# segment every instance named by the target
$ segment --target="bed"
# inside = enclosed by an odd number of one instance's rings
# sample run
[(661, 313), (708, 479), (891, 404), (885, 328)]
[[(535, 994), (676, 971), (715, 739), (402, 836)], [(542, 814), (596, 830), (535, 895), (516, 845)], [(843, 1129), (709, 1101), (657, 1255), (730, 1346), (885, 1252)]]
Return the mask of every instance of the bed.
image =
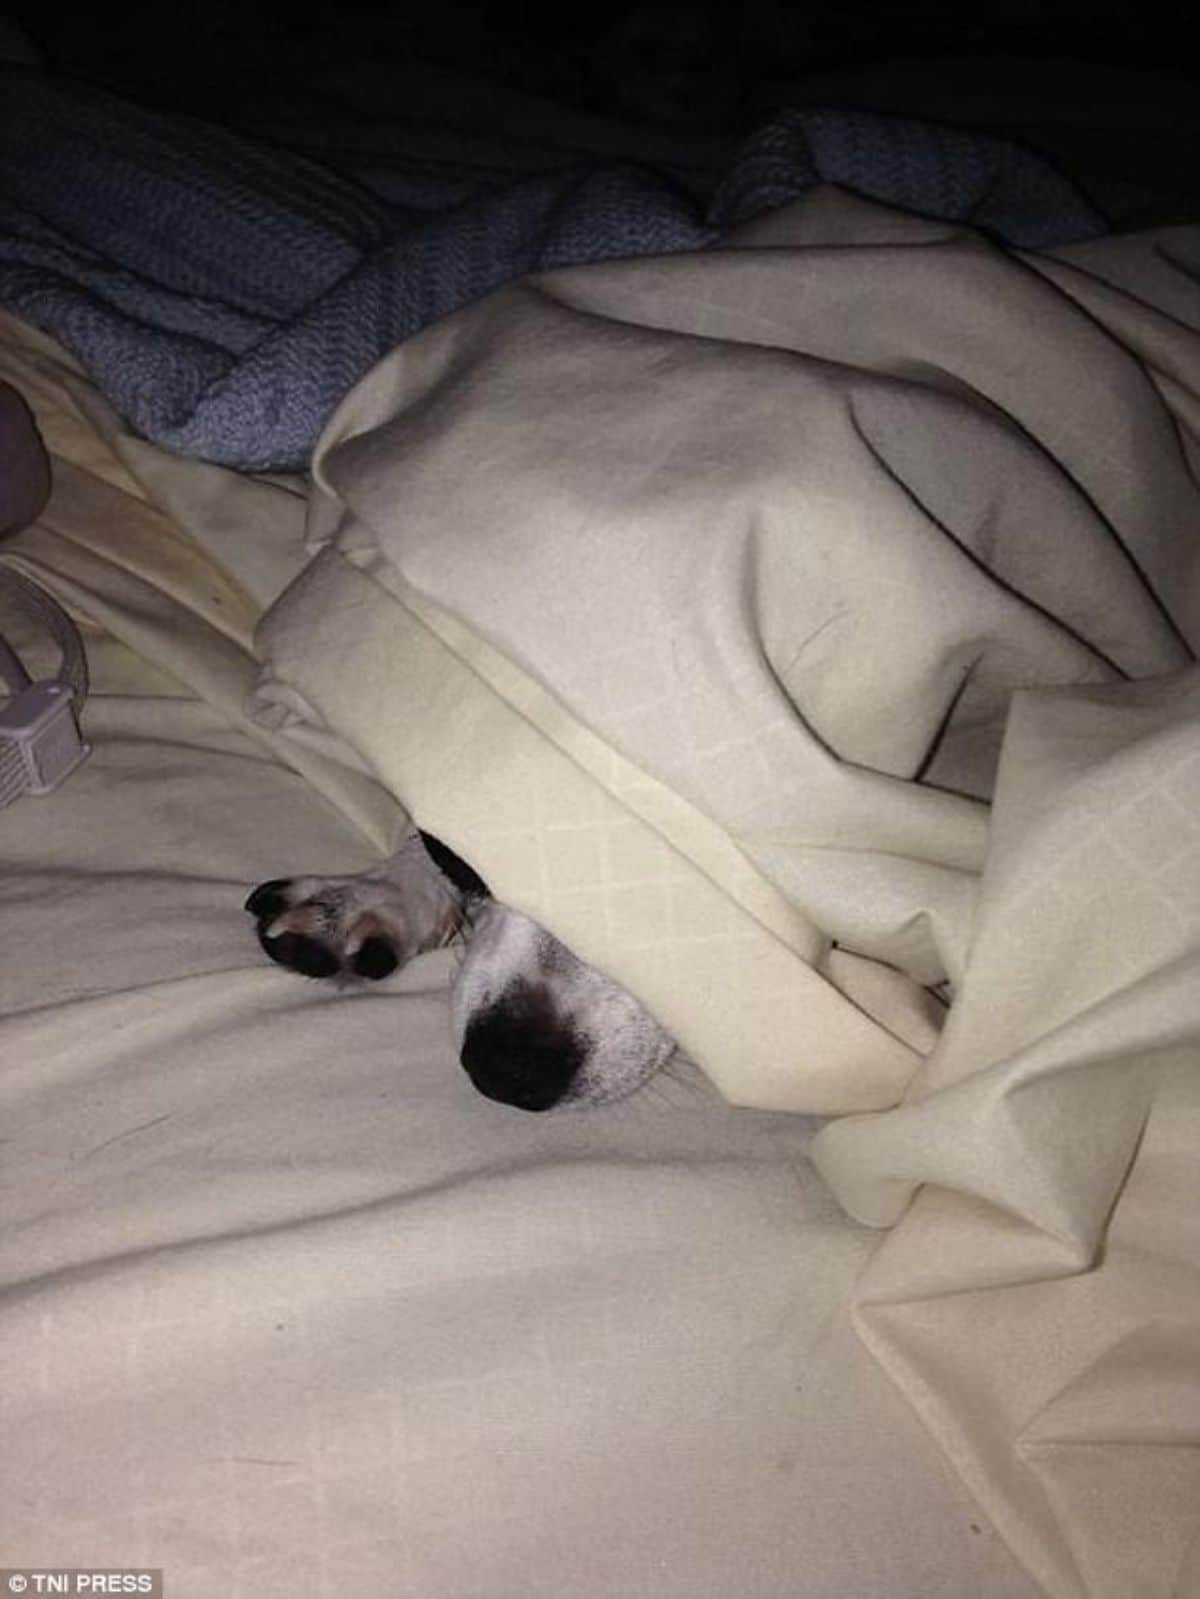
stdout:
[[(52, 460), (53, 495), (37, 522), (5, 538), (2, 558), (69, 607), (88, 645), (87, 760), (55, 793), (2, 812), (3, 1548), (10, 1567), (161, 1568), (169, 1595), (802, 1596), (1178, 1599), (1200, 1592), (1200, 1252), (1195, 1215), (1200, 1019), (1200, 579), (1198, 234), (1188, 226), (1029, 250), (825, 185), (724, 232), (717, 247), (536, 270), (413, 332), (324, 416), (310, 474), (222, 465), (136, 432), (64, 343), (10, 312), (0, 318), (0, 373), (31, 405)], [(682, 1043), (669, 1071), (619, 1106), (531, 1118), (478, 1098), (452, 1056), (446, 999), (453, 949), (360, 992), (304, 981), (265, 962), (240, 902), (261, 878), (368, 869), (416, 819), (461, 852), (496, 889), (636, 992)], [(36, 662), (44, 644), (4, 613), (5, 634)]]

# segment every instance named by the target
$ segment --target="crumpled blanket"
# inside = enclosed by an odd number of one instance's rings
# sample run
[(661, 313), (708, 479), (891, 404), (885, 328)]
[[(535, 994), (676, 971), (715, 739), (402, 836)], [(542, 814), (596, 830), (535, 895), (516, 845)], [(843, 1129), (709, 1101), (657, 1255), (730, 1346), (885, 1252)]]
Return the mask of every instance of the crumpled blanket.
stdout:
[(661, 168), (611, 167), (526, 140), (521, 159), (535, 171), (484, 174), (440, 160), (413, 166), (403, 198), (391, 183), (387, 200), (299, 155), (198, 121), (155, 114), (95, 90), (25, 69), (7, 69), (0, 94), (0, 305), (52, 335), (75, 354), (110, 401), (145, 436), (178, 452), (236, 467), (267, 470), (304, 467), (320, 429), (346, 390), (396, 344), (446, 313), (524, 273), (602, 259), (695, 250), (714, 241), (733, 224), (790, 199), (822, 177), (933, 215), (975, 220), (1017, 244), (1036, 246), (1095, 236), (1104, 225), (1072, 186), (1035, 157), (995, 139), (862, 114), (822, 111), (785, 114), (753, 139), (727, 172), (711, 171), (708, 213)]
[(823, 190), (702, 254), (546, 273), (496, 292), (391, 353), (340, 405), (316, 451), (310, 563), (259, 625), (265, 665), (252, 708), (277, 733), (323, 724), (346, 739), (417, 817), (478, 867), (495, 889), (638, 994), (731, 1099), (832, 1115), (813, 1156), (850, 1213), (896, 1231), (859, 1288), (858, 1324), (1035, 1577), (1053, 1595), (1190, 1595), (1200, 1581), (1200, 1266), (1194, 1222), (1195, 1161), (1200, 1153), (1200, 489), (1200, 235), (1192, 228), (1032, 255)]

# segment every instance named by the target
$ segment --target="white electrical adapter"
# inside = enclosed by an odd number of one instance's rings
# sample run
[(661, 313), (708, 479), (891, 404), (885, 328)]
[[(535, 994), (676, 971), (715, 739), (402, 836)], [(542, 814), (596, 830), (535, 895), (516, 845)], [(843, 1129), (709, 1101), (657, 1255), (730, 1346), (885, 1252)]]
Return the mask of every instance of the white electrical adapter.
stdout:
[(0, 706), (0, 809), (26, 794), (45, 795), (58, 786), (91, 752), (78, 727), (77, 708), (87, 693), (86, 663), (79, 634), (72, 621), (46, 592), (23, 575), (0, 562), (0, 592), (50, 630), (64, 655), (62, 677), (32, 681), (16, 654), (0, 636), (0, 675), (11, 690), (11, 698)]

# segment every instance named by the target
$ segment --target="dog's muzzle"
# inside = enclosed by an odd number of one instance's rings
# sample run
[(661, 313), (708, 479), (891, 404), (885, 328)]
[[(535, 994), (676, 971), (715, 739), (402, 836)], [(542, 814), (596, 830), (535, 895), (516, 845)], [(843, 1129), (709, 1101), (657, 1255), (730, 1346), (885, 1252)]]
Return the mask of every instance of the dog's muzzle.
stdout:
[(534, 1113), (550, 1109), (566, 1097), (586, 1057), (583, 1046), (568, 1024), (559, 1016), (547, 990), (537, 981), (519, 980), (510, 985), (499, 1000), (470, 1017), (463, 1038), (460, 1060), (476, 1089), (487, 1098)]

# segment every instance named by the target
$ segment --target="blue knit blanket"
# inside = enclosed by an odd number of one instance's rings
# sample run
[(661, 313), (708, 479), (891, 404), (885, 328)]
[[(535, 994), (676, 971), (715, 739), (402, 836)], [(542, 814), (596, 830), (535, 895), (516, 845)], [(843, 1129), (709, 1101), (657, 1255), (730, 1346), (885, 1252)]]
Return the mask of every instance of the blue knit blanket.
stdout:
[(444, 168), (412, 174), (414, 204), (378, 193), (291, 150), (256, 142), (207, 123), (161, 115), (37, 71), (7, 69), (0, 78), (0, 305), (59, 339), (137, 431), (172, 450), (243, 469), (302, 469), (328, 415), (344, 393), (388, 350), (435, 319), (524, 273), (602, 259), (699, 250), (729, 229), (825, 180), (930, 216), (972, 222), (1021, 247), (1047, 247), (1097, 235), (1104, 224), (1072, 186), (1035, 157), (997, 140), (894, 119), (838, 111), (788, 112), (750, 139), (700, 203), (661, 172), (567, 161), (558, 169), (481, 185)]

